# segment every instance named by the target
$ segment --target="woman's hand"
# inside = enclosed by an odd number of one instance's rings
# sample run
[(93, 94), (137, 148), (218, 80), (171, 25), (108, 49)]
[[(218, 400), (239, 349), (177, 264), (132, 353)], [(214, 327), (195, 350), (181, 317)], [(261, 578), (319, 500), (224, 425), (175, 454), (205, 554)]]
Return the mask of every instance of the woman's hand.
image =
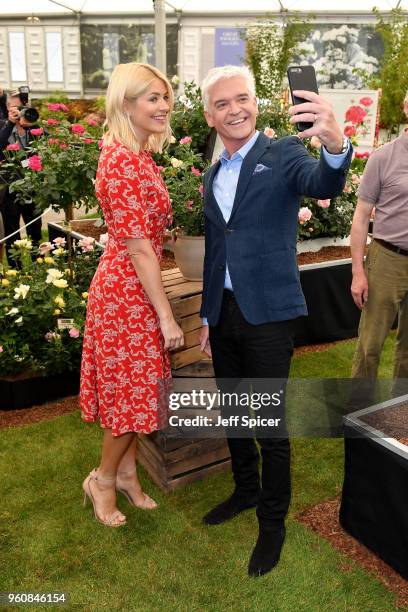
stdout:
[(164, 349), (176, 349), (184, 346), (184, 337), (183, 332), (176, 322), (174, 318), (172, 317), (168, 318), (160, 319), (160, 326), (165, 342)]

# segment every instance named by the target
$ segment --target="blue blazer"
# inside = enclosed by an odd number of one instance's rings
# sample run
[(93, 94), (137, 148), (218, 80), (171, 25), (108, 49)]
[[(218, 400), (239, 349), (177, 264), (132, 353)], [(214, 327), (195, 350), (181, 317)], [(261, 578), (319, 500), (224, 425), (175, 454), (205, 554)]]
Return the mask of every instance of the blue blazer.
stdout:
[[(221, 162), (215, 163), (207, 172), (204, 179), (205, 247), (202, 306), (199, 314), (208, 319), (209, 325), (214, 326), (218, 323), (222, 301), (226, 266), (227, 262), (236, 300), (244, 317), (251, 325), (292, 319), (308, 313), (301, 287), (296, 256), (296, 248), (299, 204), (302, 195), (320, 199), (334, 198), (342, 193), (352, 155), (352, 147), (340, 169), (332, 169), (321, 155), (320, 161), (309, 154), (300, 139), (295, 136), (272, 140), (260, 133), (254, 145), (244, 159), (240, 173), (234, 202), (230, 218), (227, 224), (213, 194), (213, 182)], [(255, 173), (257, 163), (266, 167)]]

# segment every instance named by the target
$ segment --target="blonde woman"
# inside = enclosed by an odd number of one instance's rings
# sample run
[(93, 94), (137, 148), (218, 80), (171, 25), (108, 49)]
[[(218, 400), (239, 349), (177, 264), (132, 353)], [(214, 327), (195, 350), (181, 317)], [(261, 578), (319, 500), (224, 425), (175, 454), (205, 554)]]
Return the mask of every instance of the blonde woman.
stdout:
[(148, 510), (156, 508), (156, 503), (142, 491), (136, 472), (137, 434), (158, 430), (165, 421), (166, 393), (171, 376), (168, 350), (183, 346), (183, 333), (175, 321), (161, 282), (160, 264), (164, 231), (171, 222), (171, 208), (168, 192), (150, 153), (159, 151), (171, 134), (169, 123), (173, 102), (172, 88), (165, 76), (154, 67), (139, 63), (119, 64), (112, 73), (106, 97), (106, 130), (96, 178), (96, 193), (108, 227), (109, 240), (90, 287), (82, 359), (80, 400), (83, 420), (90, 422), (98, 420), (105, 431), (99, 468), (92, 471), (83, 483), (84, 499), (90, 499), (94, 507), (95, 518), (106, 526), (114, 527), (124, 525), (127, 519), (116, 507), (116, 491), (122, 492), (133, 506)]

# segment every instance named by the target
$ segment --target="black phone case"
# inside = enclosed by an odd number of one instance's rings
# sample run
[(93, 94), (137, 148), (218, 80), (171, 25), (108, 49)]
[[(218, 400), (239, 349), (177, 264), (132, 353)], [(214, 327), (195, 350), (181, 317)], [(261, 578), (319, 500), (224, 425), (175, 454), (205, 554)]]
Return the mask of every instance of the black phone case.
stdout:
[[(293, 90), (305, 90), (314, 92), (318, 94), (318, 89), (315, 71), (314, 67), (309, 65), (304, 66), (292, 66), (288, 68), (287, 73), (292, 100), (294, 105), (306, 102), (306, 100), (293, 95)], [(313, 122), (301, 122), (296, 124), (298, 131), (305, 131), (313, 126)]]

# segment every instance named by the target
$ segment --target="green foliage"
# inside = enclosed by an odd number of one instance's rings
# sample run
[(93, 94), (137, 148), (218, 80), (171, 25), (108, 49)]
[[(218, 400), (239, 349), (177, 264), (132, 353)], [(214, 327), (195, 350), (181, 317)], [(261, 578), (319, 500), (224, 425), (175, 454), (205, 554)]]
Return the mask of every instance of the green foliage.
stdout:
[[(55, 244), (45, 243), (38, 249), (33, 249), (31, 242), (27, 239), (15, 241), (12, 256), (19, 265), (19, 269), (2, 269), (0, 275), (0, 369), (3, 374), (15, 375), (21, 372), (28, 372), (48, 374), (79, 369), (82, 347), (82, 338), (85, 321), (87, 290), (97, 265), (101, 251), (88, 242), (83, 248), (79, 247), (75, 249), (69, 265), (64, 239), (59, 238)], [(58, 328), (58, 319), (73, 319), (73, 330)]]
[(286, 70), (296, 54), (298, 45), (306, 39), (312, 27), (306, 19), (295, 16), (287, 19), (283, 26), (270, 19), (259, 22), (255, 25), (248, 28), (245, 35), (246, 41), (247, 56), (246, 61), (254, 75), (255, 79), (257, 95), (261, 98), (270, 99), (281, 97)]
[(384, 46), (384, 54), (381, 61), (379, 75), (369, 82), (369, 87), (382, 89), (380, 117), (380, 123), (392, 133), (398, 130), (399, 125), (406, 122), (406, 117), (404, 113), (402, 104), (408, 88), (408, 23), (407, 14), (401, 9), (392, 9), (390, 17), (383, 17), (377, 9), (373, 9), (377, 17), (376, 31), (380, 33)]

